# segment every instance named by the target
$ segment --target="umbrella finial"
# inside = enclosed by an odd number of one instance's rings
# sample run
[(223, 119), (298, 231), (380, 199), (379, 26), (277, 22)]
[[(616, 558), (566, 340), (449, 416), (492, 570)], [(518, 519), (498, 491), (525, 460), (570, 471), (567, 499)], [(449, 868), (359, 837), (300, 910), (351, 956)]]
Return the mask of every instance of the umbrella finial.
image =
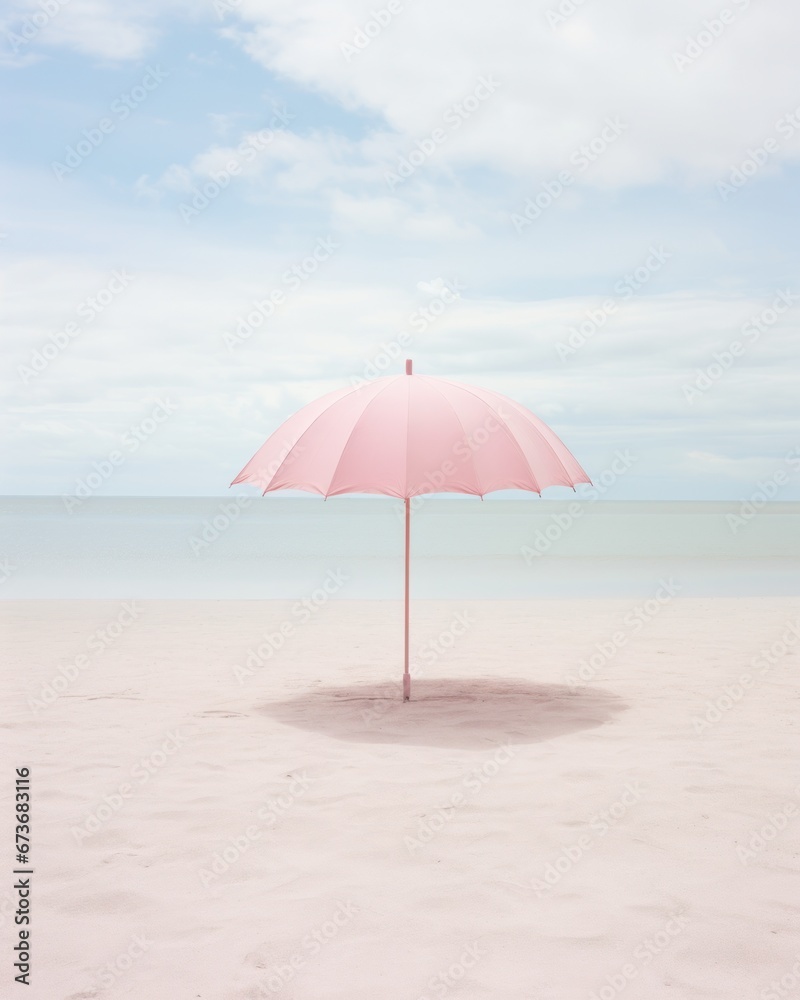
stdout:
[(412, 359), (406, 359), (405, 365), (406, 365), (405, 369), (407, 376), (412, 374)]

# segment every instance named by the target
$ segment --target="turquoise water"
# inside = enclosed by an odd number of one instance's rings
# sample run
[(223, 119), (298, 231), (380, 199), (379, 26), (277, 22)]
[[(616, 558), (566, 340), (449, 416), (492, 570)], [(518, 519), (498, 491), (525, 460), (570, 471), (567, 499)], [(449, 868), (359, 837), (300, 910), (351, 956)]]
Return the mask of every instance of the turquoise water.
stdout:
[[(202, 498), (89, 498), (77, 504), (57, 497), (8, 497), (0, 499), (2, 598), (40, 597), (297, 598), (326, 583), (333, 597), (399, 599), (402, 595), (404, 526), (402, 502), (389, 498), (239, 497)], [(456, 598), (648, 594), (663, 575), (674, 574), (685, 594), (800, 594), (800, 503), (772, 503), (760, 510), (743, 509), (739, 503), (652, 503), (486, 499), (436, 497), (419, 501), (412, 518), (412, 590), (416, 597)]]

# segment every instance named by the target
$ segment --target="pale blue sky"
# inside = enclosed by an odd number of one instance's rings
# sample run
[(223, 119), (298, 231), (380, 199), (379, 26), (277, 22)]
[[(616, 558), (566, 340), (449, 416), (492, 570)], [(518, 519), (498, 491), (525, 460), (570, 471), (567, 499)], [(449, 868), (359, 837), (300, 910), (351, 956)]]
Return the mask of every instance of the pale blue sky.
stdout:
[[(629, 0), (585, 1), (569, 18), (547, 18), (557, 2), (466, 3), (444, 8), (404, 2), (380, 30), (371, 22), (378, 3), (243, 0), (232, 3), (144, 2), (121, 12), (108, 0), (70, 0), (52, 17), (40, 4), (12, 0), (0, 22), (2, 232), (4, 448), (2, 491), (68, 494), (166, 399), (171, 411), (97, 490), (98, 494), (219, 494), (262, 440), (299, 405), (358, 376), (403, 332), (411, 335), (391, 373), (411, 354), (417, 370), (478, 383), (515, 396), (550, 423), (593, 476), (599, 477), (620, 448), (637, 454), (637, 466), (614, 486), (613, 499), (741, 499), (785, 467), (790, 474), (777, 499), (800, 498), (800, 477), (785, 457), (800, 445), (798, 393), (798, 189), (800, 73), (792, 41), (800, 14), (789, 0), (729, 3), (733, 18), (711, 45), (705, 21), (718, 19), (721, 4), (682, 0), (659, 12)], [(739, 340), (743, 350), (697, 394), (697, 379)], [(281, 305), (235, 335), (255, 303), (273, 294)], [(750, 158), (762, 160), (732, 197), (722, 188)], [(764, 315), (762, 334), (746, 336), (743, 324)], [(522, 214), (536, 196), (545, 209), (531, 221)], [(395, 181), (408, 158), (420, 161), (407, 179)], [(361, 30), (375, 35), (362, 50), (353, 51)]]

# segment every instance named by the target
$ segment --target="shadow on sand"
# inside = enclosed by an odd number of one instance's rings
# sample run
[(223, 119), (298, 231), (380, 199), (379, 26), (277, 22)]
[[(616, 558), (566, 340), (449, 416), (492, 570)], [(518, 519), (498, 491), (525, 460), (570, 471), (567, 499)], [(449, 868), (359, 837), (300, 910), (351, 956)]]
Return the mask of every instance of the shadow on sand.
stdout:
[(411, 702), (402, 703), (399, 685), (390, 684), (319, 687), (284, 701), (253, 706), (255, 711), (287, 725), (350, 742), (485, 750), (504, 743), (537, 743), (603, 725), (628, 707), (616, 694), (598, 689), (582, 689), (574, 692), (564, 685), (530, 683), (522, 680), (497, 678), (462, 679), (413, 679)]

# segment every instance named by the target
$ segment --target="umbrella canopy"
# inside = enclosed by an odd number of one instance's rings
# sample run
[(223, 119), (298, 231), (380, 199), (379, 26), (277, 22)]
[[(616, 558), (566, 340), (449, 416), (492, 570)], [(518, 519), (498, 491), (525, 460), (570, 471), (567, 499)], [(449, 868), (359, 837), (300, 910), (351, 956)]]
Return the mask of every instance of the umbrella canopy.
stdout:
[(411, 696), (408, 666), (408, 621), (410, 525), (410, 498), (427, 493), (452, 492), (480, 495), (503, 489), (520, 489), (539, 493), (548, 486), (590, 483), (590, 479), (555, 433), (529, 410), (504, 395), (446, 379), (413, 374), (411, 361), (406, 361), (406, 375), (383, 377), (362, 385), (332, 392), (300, 409), (276, 430), (231, 483), (251, 483), (265, 492), (300, 488), (326, 497), (349, 493), (379, 493), (404, 499), (406, 507), (405, 647), (404, 700)]
[(359, 387), (334, 391), (300, 409), (276, 430), (236, 477), (232, 484), (252, 483), (266, 492), (295, 488), (327, 496), (349, 493), (378, 493), (405, 499), (430, 492), (457, 492), (482, 496), (493, 491), (513, 488), (537, 492), (553, 484), (570, 487), (591, 481), (556, 434), (529, 410), (501, 394), (441, 378), (419, 375), (382, 377)]

